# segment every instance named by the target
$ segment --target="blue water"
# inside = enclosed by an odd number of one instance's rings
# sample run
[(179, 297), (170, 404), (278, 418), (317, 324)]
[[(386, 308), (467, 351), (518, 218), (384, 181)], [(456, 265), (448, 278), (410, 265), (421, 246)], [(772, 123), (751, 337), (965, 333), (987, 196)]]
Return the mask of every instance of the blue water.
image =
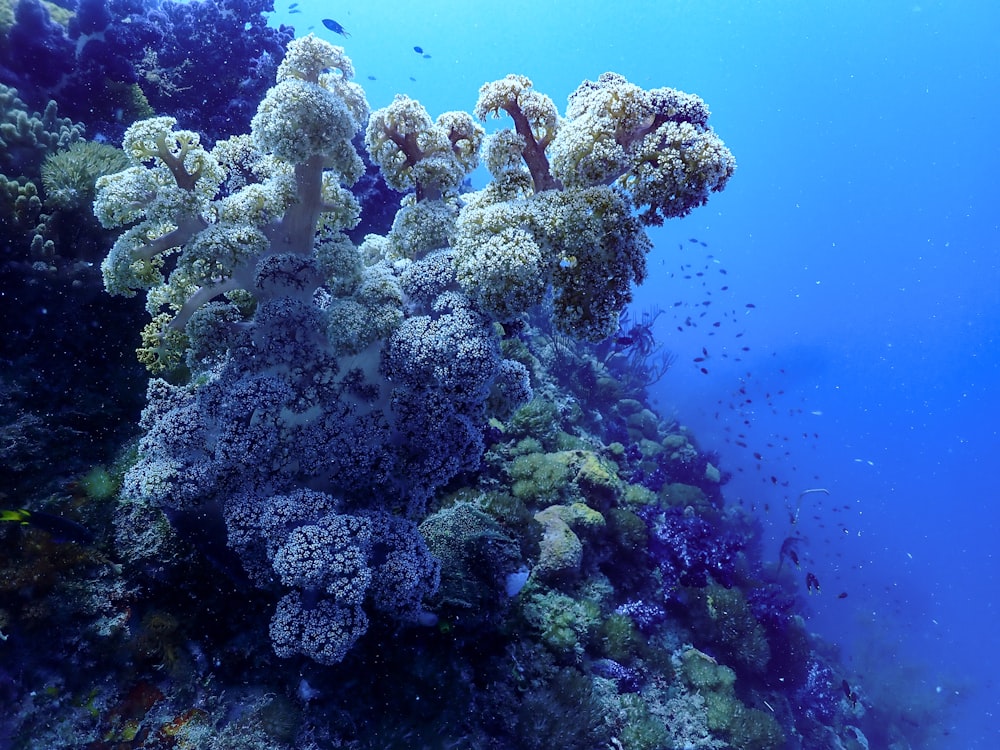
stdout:
[[(397, 91), (418, 98), (432, 114), (473, 107), (479, 85), (510, 72), (525, 73), (560, 105), (581, 80), (614, 69), (643, 87), (670, 86), (702, 95), (712, 108), (712, 122), (741, 165), (726, 191), (689, 217), (655, 230), (649, 280), (635, 295), (638, 308), (667, 308), (657, 321), (657, 338), (678, 355), (675, 366), (657, 386), (660, 407), (691, 428), (704, 449), (717, 450), (732, 478), (725, 495), (761, 513), (773, 548), (795, 528), (806, 538), (803, 564), (823, 585), (809, 600), (810, 626), (841, 647), (867, 699), (892, 705), (912, 723), (932, 727), (933, 747), (992, 748), (1000, 746), (996, 675), (1000, 654), (995, 634), (1000, 566), (995, 550), (1000, 528), (1000, 497), (993, 474), (1000, 459), (1000, 349), (1000, 270), (997, 207), (1000, 9), (987, 2), (776, 2), (508, 2), (501, 3), (389, 2), (298, 4), (303, 13), (273, 17), (345, 45), (373, 107), (386, 105)], [(319, 25), (322, 17), (336, 18), (352, 36), (345, 40)]]

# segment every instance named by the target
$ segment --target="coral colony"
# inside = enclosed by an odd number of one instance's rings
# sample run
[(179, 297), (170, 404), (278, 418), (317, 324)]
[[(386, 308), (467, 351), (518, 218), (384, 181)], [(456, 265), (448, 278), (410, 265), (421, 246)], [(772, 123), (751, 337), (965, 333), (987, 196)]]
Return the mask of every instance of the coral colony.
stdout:
[[(344, 50), (310, 35), (290, 41), (255, 22), (258, 7), (237, 3), (218, 22), (240, 21), (273, 81), (251, 118), (214, 116), (245, 111), (251, 84), (229, 87), (203, 124), (183, 125), (198, 115), (131, 117), (120, 153), (79, 145), (81, 130), (51, 110), (32, 119), (14, 89), (1, 89), (14, 131), (34, 128), (57, 158), (34, 170), (50, 204), (68, 216), (94, 197), (95, 238), (116, 238), (100, 269), (107, 292), (128, 298), (143, 293), (148, 319), (137, 354), (151, 374), (138, 439), (110, 471), (95, 469), (79, 480), (73, 522), (39, 510), (3, 510), (0, 531), (33, 540), (20, 558), (4, 552), (0, 636), (34, 657), (20, 666), (34, 698), (22, 700), (7, 666), (0, 667), (0, 692), (23, 709), (0, 721), (0, 741), (20, 747), (197, 748), (704, 748), (863, 747), (876, 727), (860, 686), (850, 686), (796, 614), (795, 590), (758, 554), (754, 521), (721, 498), (726, 476), (686, 431), (653, 412), (646, 389), (671, 363), (652, 335), (657, 312), (634, 319), (623, 309), (646, 274), (647, 227), (690, 213), (727, 185), (736, 160), (711, 128), (703, 100), (669, 88), (645, 90), (610, 72), (578, 86), (563, 113), (523, 75), (482, 85), (473, 111), (431, 115), (405, 95), (372, 113)], [(82, 2), (70, 35), (81, 61), (129, 57), (136, 85), (169, 101), (186, 101), (188, 80), (166, 30), (192, 28), (198, 13), (218, 13), (215, 5), (166, 3), (122, 27), (100, 2)], [(15, 179), (10, 199), (41, 203), (33, 183)], [(492, 179), (470, 192), (468, 177), (483, 164)], [(249, 133), (221, 133), (223, 122), (247, 122)], [(129, 33), (151, 38), (140, 60)], [(497, 118), (502, 128), (488, 136), (481, 122)]]
[[(403, 97), (371, 115), (344, 50), (311, 36), (293, 41), (246, 134), (218, 142), (211, 151), (167, 116), (137, 122), (126, 131), (122, 147), (135, 166), (99, 180), (95, 210), (104, 227), (127, 226), (102, 266), (107, 289), (119, 295), (145, 290), (152, 318), (140, 356), (154, 374), (186, 367), (191, 376), (184, 386), (152, 380), (138, 461), (125, 477), (125, 496), (182, 514), (222, 514), (231, 546), (256, 585), (284, 590), (269, 632), (278, 655), (301, 653), (327, 665), (341, 660), (366, 629), (370, 615), (417, 622), (430, 616), (421, 604), (437, 590), (440, 570), (416, 526), (437, 491), (462, 472), (477, 469), (484, 453), (484, 427), (498, 409), (508, 413), (531, 397), (530, 373), (523, 363), (503, 356), (499, 325), (541, 305), (549, 289), (555, 327), (596, 342), (613, 332), (633, 282), (642, 281), (648, 242), (641, 225), (685, 214), (725, 185), (735, 166), (732, 156), (707, 125), (708, 110), (699, 99), (667, 89), (648, 92), (611, 73), (584, 84), (571, 96), (566, 118), (521, 75), (483, 85), (475, 112), (480, 118), (509, 114), (516, 127), (488, 138), (470, 114), (450, 111), (433, 120), (416, 101)], [(413, 191), (386, 237), (370, 235), (356, 248), (342, 231), (358, 223), (360, 206), (348, 190), (364, 169), (351, 141), (367, 120), (365, 143), (392, 188)], [(486, 189), (459, 197), (458, 188), (477, 164), (481, 147), (494, 180)]]

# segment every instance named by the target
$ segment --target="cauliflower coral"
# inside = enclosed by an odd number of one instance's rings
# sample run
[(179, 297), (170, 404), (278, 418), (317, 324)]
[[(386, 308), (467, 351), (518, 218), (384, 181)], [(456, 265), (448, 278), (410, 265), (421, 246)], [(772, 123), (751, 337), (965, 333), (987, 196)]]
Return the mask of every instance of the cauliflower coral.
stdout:
[[(159, 378), (151, 381), (137, 458), (123, 480), (123, 495), (133, 500), (221, 524), (251, 583), (274, 596), (271, 641), (278, 656), (304, 655), (326, 665), (341, 661), (376, 616), (412, 623), (434, 620), (423, 608), (439, 587), (439, 568), (416, 528), (430, 501), (462, 473), (480, 467), (487, 449), (490, 417), (510, 413), (533, 397), (527, 365), (504, 356), (516, 327), (498, 326), (546, 303), (558, 329), (596, 341), (612, 333), (634, 285), (642, 282), (650, 243), (643, 226), (685, 214), (724, 187), (735, 166), (731, 154), (707, 125), (708, 111), (701, 99), (668, 89), (646, 91), (611, 73), (585, 83), (571, 96), (565, 116), (522, 75), (483, 85), (474, 116), (510, 118), (514, 125), (489, 136), (470, 114), (452, 111), (433, 119), (419, 103), (403, 96), (371, 114), (344, 50), (310, 35), (292, 42), (248, 133), (209, 146), (167, 116), (134, 123), (122, 146), (131, 166), (99, 180), (94, 212), (104, 226), (124, 228), (102, 266), (107, 291), (129, 296), (144, 290), (151, 321), (143, 332), (139, 358)], [(368, 150), (390, 186), (408, 192), (385, 236), (370, 233), (358, 247), (344, 231), (358, 225), (361, 207), (349, 190), (365, 170), (352, 142), (363, 129)], [(494, 181), (478, 192), (462, 191), (481, 156)]]
[(709, 111), (700, 98), (667, 88), (645, 91), (617, 74), (605, 73), (596, 81), (586, 81), (570, 96), (565, 118), (560, 118), (552, 100), (534, 90), (528, 77), (511, 75), (482, 87), (474, 113), (480, 118), (510, 116), (515, 128), (501, 131), (487, 139), (484, 159), (495, 181), (477, 194), (466, 197), (452, 241), (458, 278), (464, 290), (500, 321), (515, 317), (541, 302), (547, 289), (554, 290), (554, 321), (561, 330), (596, 341), (612, 333), (619, 313), (645, 275), (644, 255), (651, 246), (641, 227), (686, 214), (706, 201), (711, 192), (723, 190), (735, 168), (735, 159), (707, 124)]
[(354, 69), (343, 50), (311, 35), (291, 42), (274, 85), (260, 104), (249, 137), (238, 136), (207, 150), (196, 133), (175, 129), (176, 121), (168, 116), (136, 122), (126, 132), (122, 148), (134, 166), (98, 180), (95, 213), (104, 227), (127, 227), (101, 266), (108, 291), (127, 296), (148, 289), (147, 306), (154, 320), (147, 329), (139, 355), (153, 373), (172, 369), (181, 361), (188, 342), (182, 332), (193, 314), (209, 301), (241, 291), (259, 295), (258, 266), (267, 257), (287, 253), (310, 256), (320, 220), (335, 229), (353, 226), (360, 216), (357, 201), (341, 186), (353, 184), (363, 172), (363, 164), (350, 142), (369, 113), (362, 89), (350, 81)]

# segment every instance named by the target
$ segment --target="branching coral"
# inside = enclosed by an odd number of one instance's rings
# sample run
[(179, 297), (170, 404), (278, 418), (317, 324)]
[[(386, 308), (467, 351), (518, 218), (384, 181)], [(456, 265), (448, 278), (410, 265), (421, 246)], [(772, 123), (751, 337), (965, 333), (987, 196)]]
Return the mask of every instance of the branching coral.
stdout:
[(552, 176), (545, 151), (555, 138), (559, 124), (558, 111), (549, 97), (532, 88), (532, 82), (526, 76), (509, 74), (501, 80), (485, 84), (481, 87), (474, 114), (484, 121), (488, 116), (499, 117), (501, 110), (513, 119), (518, 140), (511, 139), (506, 142), (509, 146), (518, 146), (531, 175), (535, 192), (558, 188), (560, 184)]
[(16, 89), (0, 84), (0, 170), (8, 172), (15, 168), (18, 174), (37, 176), (41, 164), (47, 155), (68, 147), (75, 142), (82, 139), (84, 129), (82, 125), (73, 123), (70, 119), (59, 116), (56, 101), (49, 101), (43, 112), (31, 112), (19, 97)]
[[(707, 200), (708, 192), (722, 190), (736, 166), (731, 154), (707, 125), (708, 111), (699, 98), (669, 89), (646, 91), (609, 72), (594, 82), (587, 81), (571, 96), (566, 118), (560, 120), (551, 100), (535, 91), (524, 76), (510, 76), (482, 87), (475, 112), (481, 119), (506, 113), (514, 121), (514, 131), (503, 131), (489, 139), (486, 161), (497, 182), (471, 198), (459, 216), (454, 246), (459, 280), (468, 293), (501, 320), (515, 316), (538, 303), (548, 287), (554, 289), (555, 322), (562, 330), (597, 341), (613, 333), (618, 314), (630, 298), (632, 285), (643, 280), (649, 242), (640, 225), (661, 223), (665, 217), (682, 216)], [(524, 179), (524, 168), (531, 177), (530, 191)]]
[[(309, 256), (321, 217), (328, 224), (357, 221), (356, 201), (337, 184), (353, 182), (363, 168), (350, 142), (367, 110), (361, 90), (348, 80), (352, 69), (342, 50), (310, 36), (293, 42), (279, 71), (279, 81), (259, 106), (249, 141), (224, 142), (217, 147), (219, 157), (203, 148), (196, 132), (174, 130), (175, 119), (163, 117), (142, 121), (128, 128), (122, 147), (135, 166), (125, 171), (99, 180), (95, 211), (105, 227), (129, 225), (102, 266), (108, 291), (127, 295), (149, 288), (148, 306), (152, 314), (168, 313), (170, 322), (158, 332), (161, 338), (182, 329), (197, 309), (218, 296), (240, 290), (258, 294), (257, 264), (266, 257), (289, 253)], [(156, 353), (147, 358), (154, 372), (166, 370), (169, 364)], [(182, 250), (168, 277), (164, 277), (166, 258)], [(318, 283), (298, 291), (308, 297)]]
[(736, 167), (732, 155), (707, 124), (710, 111), (700, 98), (668, 88), (645, 91), (618, 74), (604, 73), (595, 81), (586, 81), (570, 96), (566, 121), (552, 147), (553, 173), (568, 186), (615, 183), (629, 193), (645, 224), (661, 224), (665, 218), (683, 216), (706, 202), (709, 192), (722, 191)]
[(374, 161), (379, 164), (389, 186), (398, 190), (415, 189), (417, 200), (436, 199), (456, 190), (467, 174), (474, 170), (478, 162), (478, 152), (485, 131), (465, 112), (446, 112), (433, 121), (420, 103), (398, 94), (392, 104), (373, 113), (366, 130), (366, 144)]

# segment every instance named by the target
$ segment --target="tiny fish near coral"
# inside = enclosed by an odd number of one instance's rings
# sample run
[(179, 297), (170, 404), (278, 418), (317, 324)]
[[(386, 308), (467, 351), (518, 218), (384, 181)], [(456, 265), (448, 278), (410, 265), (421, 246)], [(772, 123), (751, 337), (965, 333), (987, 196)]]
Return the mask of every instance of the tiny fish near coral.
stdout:
[(323, 19), (322, 22), (326, 28), (346, 38), (351, 36), (341, 24), (334, 20), (330, 19)]

